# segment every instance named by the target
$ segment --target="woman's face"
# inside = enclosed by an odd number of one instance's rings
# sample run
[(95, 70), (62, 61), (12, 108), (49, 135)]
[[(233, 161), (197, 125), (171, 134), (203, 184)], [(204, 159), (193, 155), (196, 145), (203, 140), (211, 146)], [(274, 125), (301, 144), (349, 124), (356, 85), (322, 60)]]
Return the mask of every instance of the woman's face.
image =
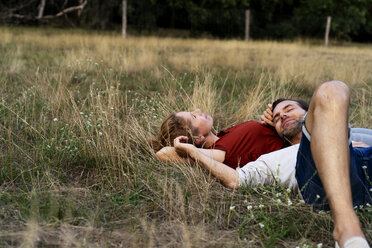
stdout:
[(201, 112), (200, 109), (197, 109), (191, 112), (178, 112), (175, 116), (183, 118), (187, 123), (191, 125), (191, 129), (196, 130), (197, 130), (198, 134), (198, 135), (202, 135), (205, 136), (209, 134), (211, 132), (213, 124), (213, 118), (210, 116), (206, 114)]

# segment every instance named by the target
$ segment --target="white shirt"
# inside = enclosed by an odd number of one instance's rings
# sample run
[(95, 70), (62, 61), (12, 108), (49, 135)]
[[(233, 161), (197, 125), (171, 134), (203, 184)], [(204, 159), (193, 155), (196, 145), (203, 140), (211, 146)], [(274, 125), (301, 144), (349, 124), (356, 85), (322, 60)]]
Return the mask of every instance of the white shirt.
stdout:
[(297, 190), (298, 185), (295, 176), (295, 170), (297, 157), (297, 153), (299, 148), (299, 144), (298, 144), (260, 156), (255, 162), (250, 162), (242, 168), (238, 168), (236, 169), (239, 174), (239, 186), (246, 185), (250, 185), (254, 187), (260, 185), (272, 185), (276, 182), (282, 184), (288, 188), (293, 190)]

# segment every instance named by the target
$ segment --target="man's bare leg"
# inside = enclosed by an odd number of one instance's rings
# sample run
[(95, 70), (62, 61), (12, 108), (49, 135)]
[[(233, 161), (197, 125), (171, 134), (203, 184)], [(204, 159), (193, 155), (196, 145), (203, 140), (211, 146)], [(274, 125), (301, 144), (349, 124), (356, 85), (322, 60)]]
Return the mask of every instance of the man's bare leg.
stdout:
[(342, 246), (351, 236), (359, 236), (364, 237), (358, 218), (354, 211), (352, 202), (349, 171), (349, 163), (350, 159), (349, 155), (348, 132), (348, 114), (350, 98), (350, 92), (348, 88), (344, 83), (337, 81), (332, 81), (323, 84), (316, 90), (312, 98), (306, 121), (306, 127), (311, 135), (311, 149), (313, 158), (329, 202), (335, 227), (333, 234), (335, 240)]

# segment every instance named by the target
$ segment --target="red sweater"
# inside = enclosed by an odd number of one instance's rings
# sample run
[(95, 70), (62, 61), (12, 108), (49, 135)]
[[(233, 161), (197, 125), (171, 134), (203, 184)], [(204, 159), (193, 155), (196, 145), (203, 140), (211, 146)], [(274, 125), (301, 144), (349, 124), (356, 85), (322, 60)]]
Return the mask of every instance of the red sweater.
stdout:
[(224, 163), (232, 168), (242, 167), (249, 162), (254, 161), (259, 157), (264, 154), (281, 149), (285, 147), (284, 143), (274, 130), (255, 121), (248, 121), (222, 131), (217, 134), (219, 138), (213, 148), (226, 151)]

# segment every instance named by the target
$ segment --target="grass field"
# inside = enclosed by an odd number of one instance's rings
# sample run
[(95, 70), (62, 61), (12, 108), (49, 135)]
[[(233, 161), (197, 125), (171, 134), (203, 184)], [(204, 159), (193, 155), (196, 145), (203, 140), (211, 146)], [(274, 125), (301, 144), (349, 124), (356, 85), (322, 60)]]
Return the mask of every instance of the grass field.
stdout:
[[(333, 247), (331, 216), (328, 212), (318, 212), (301, 202), (296, 192), (291, 192), (279, 185), (254, 189), (248, 187), (233, 191), (225, 188), (203, 169), (185, 164), (162, 163), (155, 158), (146, 141), (155, 136), (162, 119), (172, 112), (197, 108), (213, 116), (216, 131), (250, 119), (258, 119), (266, 105), (278, 97), (291, 97), (309, 100), (316, 86), (327, 80), (336, 79), (346, 82), (353, 90), (349, 121), (353, 127), (372, 128), (372, 46), (356, 44), (325, 48), (313, 41), (299, 40), (295, 42), (253, 41), (248, 44), (237, 40), (183, 39), (147, 37), (130, 37), (124, 41), (118, 34), (46, 29), (0, 27), (0, 210), (0, 247), (252, 247)], [(372, 207), (358, 213), (368, 240), (372, 241)]]

